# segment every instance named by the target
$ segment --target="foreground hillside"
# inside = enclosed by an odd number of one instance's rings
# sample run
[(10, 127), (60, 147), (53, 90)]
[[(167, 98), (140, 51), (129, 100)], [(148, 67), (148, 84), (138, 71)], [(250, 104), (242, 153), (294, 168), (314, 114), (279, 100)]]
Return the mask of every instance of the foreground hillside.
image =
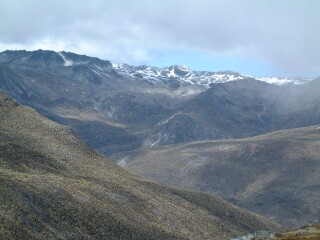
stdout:
[(158, 185), (141, 179), (127, 172), (88, 148), (79, 140), (73, 136), (69, 128), (64, 127), (44, 118), (33, 110), (20, 105), (4, 95), (0, 94), (0, 219), (0, 239), (226, 239), (262, 229), (276, 229), (276, 225), (261, 217), (231, 205), (221, 199), (204, 194), (196, 193), (174, 189)]
[(307, 127), (280, 131), (256, 137), (237, 140), (211, 141), (196, 142), (169, 146), (156, 149), (148, 149), (112, 156), (117, 159), (119, 164), (143, 176), (166, 184), (191, 190), (196, 190), (221, 196), (245, 208), (271, 218), (287, 226), (296, 227), (308, 223), (317, 223), (320, 219), (320, 174), (320, 126)]

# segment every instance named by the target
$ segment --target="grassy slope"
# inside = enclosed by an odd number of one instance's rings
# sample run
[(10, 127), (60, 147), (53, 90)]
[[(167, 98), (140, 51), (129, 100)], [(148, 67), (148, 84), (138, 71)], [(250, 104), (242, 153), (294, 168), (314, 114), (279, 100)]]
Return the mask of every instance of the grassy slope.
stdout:
[(227, 239), (232, 236), (237, 236), (260, 229), (273, 229), (278, 227), (261, 217), (233, 206), (219, 198), (212, 197), (208, 195), (169, 188), (141, 179), (133, 175), (87, 148), (80, 140), (74, 137), (69, 128), (64, 127), (44, 118), (31, 109), (21, 106), (0, 93), (0, 232), (0, 239), (183, 239)]
[(246, 208), (270, 217), (288, 226), (298, 226), (310, 222), (320, 221), (320, 204), (318, 200), (320, 196), (320, 174), (320, 126), (313, 126), (297, 129), (280, 131), (256, 137), (239, 140), (221, 141), (208, 141), (188, 143), (160, 148), (133, 152), (125, 156), (114, 156), (124, 166), (147, 178), (177, 187), (217, 194), (237, 203)]

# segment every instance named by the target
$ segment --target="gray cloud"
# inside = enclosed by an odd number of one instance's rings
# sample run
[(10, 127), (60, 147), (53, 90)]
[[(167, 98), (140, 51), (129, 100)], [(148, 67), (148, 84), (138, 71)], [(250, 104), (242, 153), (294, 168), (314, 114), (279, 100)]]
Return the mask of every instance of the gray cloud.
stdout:
[(64, 0), (50, 0), (46, 1), (36, 0), (0, 0), (0, 47), (37, 47), (60, 48), (72, 51), (81, 52), (113, 60), (137, 63), (145, 62), (154, 57), (152, 52), (187, 51), (199, 51), (208, 54), (223, 54), (245, 59), (261, 61), (273, 66), (284, 72), (296, 75), (309, 75), (320, 74), (320, 1), (316, 0), (241, 0), (164, 0), (160, 1), (146, 0), (119, 0), (115, 1), (95, 0), (88, 1)]

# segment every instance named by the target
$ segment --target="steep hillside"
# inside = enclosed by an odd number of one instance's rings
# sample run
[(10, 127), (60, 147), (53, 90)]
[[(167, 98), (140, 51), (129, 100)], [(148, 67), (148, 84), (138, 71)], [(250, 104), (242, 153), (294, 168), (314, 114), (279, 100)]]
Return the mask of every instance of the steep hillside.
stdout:
[(219, 198), (208, 195), (169, 188), (144, 180), (127, 172), (91, 150), (72, 134), (70, 129), (55, 123), (41, 116), (34, 110), (22, 106), (0, 93), (0, 235), (0, 239), (159, 239), (226, 239), (262, 229), (277, 229), (276, 225), (261, 217), (236, 207)]
[(195, 142), (153, 149), (149, 149), (116, 155), (112, 157), (118, 160), (118, 164), (132, 170), (145, 177), (173, 186), (219, 195), (245, 208), (271, 218), (287, 226), (298, 226), (308, 223), (317, 223), (320, 219), (320, 205), (319, 201), (320, 195), (320, 126), (310, 127), (279, 131), (256, 137), (238, 140), (211, 141)]
[[(143, 144), (143, 140), (151, 129), (159, 122), (168, 117), (178, 109), (182, 102), (194, 95), (204, 90), (204, 87), (187, 84), (180, 84), (177, 80), (169, 79), (162, 81), (149, 81), (118, 74), (112, 66), (110, 62), (91, 57), (64, 52), (60, 53), (49, 51), (38, 50), (33, 52), (23, 51), (7, 51), (0, 53), (0, 89), (20, 102), (32, 107), (53, 120), (70, 126), (91, 146), (102, 153), (106, 154), (120, 151), (136, 149)], [(107, 135), (117, 136), (114, 140), (104, 137)]]

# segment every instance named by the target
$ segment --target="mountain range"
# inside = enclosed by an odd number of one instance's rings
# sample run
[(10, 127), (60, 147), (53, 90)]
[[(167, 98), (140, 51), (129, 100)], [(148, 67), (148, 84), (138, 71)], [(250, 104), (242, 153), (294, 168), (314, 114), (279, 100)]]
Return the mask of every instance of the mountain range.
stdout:
[(297, 226), (306, 222), (316, 222), (320, 219), (317, 201), (319, 194), (317, 172), (319, 159), (318, 144), (318, 126), (320, 122), (320, 78), (313, 79), (303, 78), (264, 78), (228, 71), (217, 72), (195, 71), (185, 66), (172, 66), (164, 68), (145, 66), (132, 66), (125, 64), (113, 64), (109, 61), (68, 52), (59, 52), (38, 50), (33, 52), (25, 51), (7, 51), (0, 53), (0, 90), (14, 99), (19, 103), (30, 107), (55, 122), (67, 126), (89, 146), (98, 152), (110, 158), (119, 165), (151, 179), (173, 186), (218, 195), (240, 206), (262, 214), (287, 226)]
[(187, 67), (175, 66), (161, 69), (143, 66), (115, 65), (108, 61), (67, 52), (58, 52), (38, 50), (33, 52), (23, 51), (7, 51), (0, 53), (0, 89), (20, 102), (34, 108), (51, 119), (69, 126), (92, 147), (104, 155), (139, 149), (193, 141), (217, 139), (238, 138), (253, 136), (281, 129), (306, 126), (320, 123), (319, 109), (319, 79), (308, 81), (306, 79), (290, 80), (291, 84), (283, 84), (279, 86), (281, 79), (275, 84), (269, 84), (246, 75), (228, 71), (215, 73), (193, 71)]
[(187, 66), (183, 65), (178, 65), (161, 68), (153, 67), (144, 65), (140, 66), (133, 66), (126, 64), (112, 64), (115, 70), (124, 75), (131, 76), (129, 77), (143, 79), (151, 81), (161, 81), (172, 78), (176, 79), (182, 83), (189, 83), (193, 85), (197, 85), (204, 86), (208, 88), (213, 84), (239, 80), (250, 78), (276, 85), (301, 85), (313, 79), (310, 78), (306, 78), (270, 77), (256, 77), (231, 71), (220, 71), (216, 72), (204, 71), (196, 71)]

